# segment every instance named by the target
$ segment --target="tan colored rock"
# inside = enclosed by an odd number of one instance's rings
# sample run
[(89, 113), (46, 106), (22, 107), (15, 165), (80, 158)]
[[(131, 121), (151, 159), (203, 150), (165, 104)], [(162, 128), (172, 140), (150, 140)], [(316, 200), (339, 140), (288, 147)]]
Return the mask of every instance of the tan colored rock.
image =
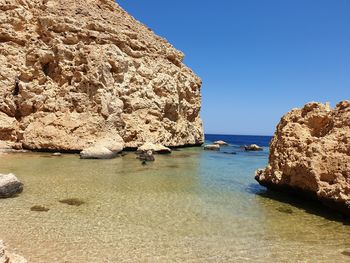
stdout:
[(221, 146), (228, 146), (228, 143), (224, 141), (221, 140), (213, 142), (213, 144), (215, 144)]
[(306, 105), (301, 109), (294, 109), (283, 117), (277, 127), (275, 135), (271, 143), (270, 148), (269, 164), (266, 169), (257, 171), (256, 180), (261, 184), (274, 189), (306, 193), (323, 202), (329, 206), (350, 215), (350, 101), (343, 101), (338, 104), (335, 109), (331, 109), (328, 104), (310, 103)]
[(171, 153), (171, 149), (160, 144), (155, 144), (148, 142), (147, 142), (141, 146), (137, 149), (137, 152), (146, 152), (151, 151), (153, 153)]
[(0, 140), (19, 142), (26, 149), (69, 150), (82, 150), (101, 138), (117, 133), (122, 137), (127, 147), (136, 147), (147, 141), (172, 146), (199, 144), (203, 143), (203, 133), (202, 122), (199, 115), (201, 103), (201, 81), (183, 62), (184, 54), (174, 48), (164, 39), (157, 36), (149, 29), (134, 19), (112, 0), (0, 0)]
[(10, 253), (7, 250), (6, 246), (5, 246), (3, 241), (1, 239), (0, 241), (0, 263), (27, 263), (27, 260), (20, 256), (16, 254)]
[(124, 142), (122, 138), (118, 135), (115, 135), (111, 138), (104, 138), (99, 140), (95, 143), (82, 151), (81, 150), (80, 157), (82, 159), (110, 159), (118, 156), (119, 153), (123, 150), (124, 146)]

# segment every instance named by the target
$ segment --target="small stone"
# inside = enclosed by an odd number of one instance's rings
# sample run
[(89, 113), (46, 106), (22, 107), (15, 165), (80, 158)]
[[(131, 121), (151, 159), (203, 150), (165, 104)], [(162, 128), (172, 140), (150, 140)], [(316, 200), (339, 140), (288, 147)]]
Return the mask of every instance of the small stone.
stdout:
[(288, 214), (292, 214), (293, 213), (292, 209), (283, 207), (280, 207), (276, 209), (277, 211)]
[(72, 206), (79, 206), (85, 203), (83, 200), (76, 198), (69, 198), (67, 199), (59, 200), (60, 203), (66, 204)]
[(213, 142), (213, 144), (215, 144), (221, 146), (228, 146), (228, 143), (224, 141), (221, 140)]
[(212, 144), (210, 145), (206, 145), (204, 146), (204, 150), (216, 151), (220, 151), (220, 146), (216, 144)]
[(255, 144), (253, 144), (246, 146), (246, 145), (242, 147), (246, 150), (244, 151), (263, 151), (263, 148)]
[(15, 175), (10, 173), (11, 174), (0, 174), (0, 198), (8, 198), (16, 195), (17, 194), (22, 192), (23, 190), (23, 184), (19, 181)]
[(57, 153), (53, 153), (52, 156), (61, 156), (63, 155), (59, 152), (55, 152)]
[(50, 209), (40, 205), (34, 205), (36, 206), (32, 206), (30, 209), (31, 211), (42, 212), (48, 212)]
[(350, 251), (347, 251), (345, 250), (341, 252), (341, 254), (346, 256), (350, 256)]

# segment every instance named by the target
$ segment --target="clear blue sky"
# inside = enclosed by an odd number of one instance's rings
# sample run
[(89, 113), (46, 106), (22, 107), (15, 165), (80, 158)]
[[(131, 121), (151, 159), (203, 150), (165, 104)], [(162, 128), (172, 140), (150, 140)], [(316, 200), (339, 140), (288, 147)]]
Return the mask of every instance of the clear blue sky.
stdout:
[(203, 80), (202, 116), (206, 133), (272, 135), (276, 125), (283, 114), (295, 107), (299, 107), (310, 101), (330, 102), (333, 107), (339, 100), (350, 99), (350, 0), (185, 0), (168, 1), (164, 0), (133, 1), (128, 0), (117, 0), (119, 4), (137, 19), (151, 28), (159, 35), (165, 38), (177, 48), (186, 53), (185, 63), (193, 69)]

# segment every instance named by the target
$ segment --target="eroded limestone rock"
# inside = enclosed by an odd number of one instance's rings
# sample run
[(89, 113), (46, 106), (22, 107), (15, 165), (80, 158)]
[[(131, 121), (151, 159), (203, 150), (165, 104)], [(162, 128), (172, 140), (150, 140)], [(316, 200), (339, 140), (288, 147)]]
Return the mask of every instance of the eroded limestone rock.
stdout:
[(172, 47), (166, 40), (155, 35), (151, 30), (134, 19), (112, 0), (0, 0), (0, 140), (12, 142), (29, 149), (44, 149), (54, 151), (79, 151), (89, 146), (108, 133), (117, 133), (123, 138), (126, 147), (137, 147), (146, 141), (171, 146), (198, 144), (203, 143), (203, 131), (200, 117), (201, 81), (183, 62), (184, 54)]
[(349, 215), (350, 215), (350, 101), (343, 101), (338, 104), (335, 109), (331, 109), (328, 104), (314, 103), (310, 103), (306, 105), (301, 109), (294, 109), (283, 117), (278, 125), (270, 146), (269, 164), (266, 169), (257, 171), (256, 176), (256, 180), (261, 184), (271, 188), (287, 191), (293, 190), (299, 193), (305, 193), (319, 199), (332, 208), (337, 209)]

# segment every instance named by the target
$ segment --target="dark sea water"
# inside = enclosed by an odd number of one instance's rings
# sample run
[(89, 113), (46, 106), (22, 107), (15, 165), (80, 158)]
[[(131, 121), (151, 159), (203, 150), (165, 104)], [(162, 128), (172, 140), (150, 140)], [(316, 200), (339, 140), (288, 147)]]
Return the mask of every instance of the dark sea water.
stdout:
[(217, 140), (222, 140), (233, 145), (240, 146), (245, 145), (256, 144), (260, 146), (268, 147), (270, 142), (272, 138), (272, 136), (262, 136), (242, 135), (223, 135), (211, 134), (207, 134), (206, 133), (205, 138), (208, 142), (213, 142)]
[[(0, 238), (6, 241), (10, 248), (35, 263), (132, 262), (189, 262), (194, 263), (219, 262), (350, 262), (350, 228), (345, 222), (314, 204), (271, 192), (260, 186), (254, 179), (255, 169), (266, 167), (268, 160), (268, 146), (271, 136), (206, 135), (206, 141), (224, 140), (231, 144), (217, 152), (205, 151), (200, 147), (177, 149), (170, 155), (157, 155), (155, 162), (143, 166), (131, 151), (125, 156), (111, 160), (80, 160), (78, 155), (70, 154), (54, 157), (49, 153), (0, 154), (0, 173), (15, 173), (24, 184), (24, 192), (15, 198), (0, 200)], [(264, 152), (246, 152), (238, 146), (254, 143), (264, 147)], [(59, 201), (68, 198), (77, 198), (84, 203), (79, 206), (71, 206)], [(41, 205), (51, 210), (47, 212), (37, 212), (30, 209), (33, 205)]]

